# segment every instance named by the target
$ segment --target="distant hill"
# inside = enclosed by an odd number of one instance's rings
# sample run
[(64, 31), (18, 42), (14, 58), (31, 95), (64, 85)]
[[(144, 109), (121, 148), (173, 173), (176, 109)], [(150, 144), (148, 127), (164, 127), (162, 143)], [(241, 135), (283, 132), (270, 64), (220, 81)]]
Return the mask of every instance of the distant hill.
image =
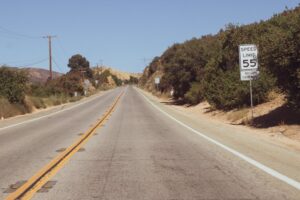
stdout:
[[(49, 76), (49, 70), (38, 68), (23, 68), (20, 70), (22, 70), (29, 74), (28, 75), (29, 81), (33, 83), (45, 83), (47, 80)], [(56, 72), (53, 71), (53, 78), (55, 78), (59, 77), (63, 75), (62, 73)]]
[[(49, 70), (40, 68), (35, 68), (31, 67), (27, 68), (23, 68), (11, 67), (12, 68), (18, 69), (23, 71), (27, 73), (28, 74), (29, 82), (36, 83), (45, 83), (47, 80), (49, 76)], [(130, 79), (130, 75), (131, 76), (138, 78), (143, 74), (139, 73), (134, 73), (124, 72), (114, 69), (111, 67), (104, 66), (102, 67), (93, 67), (92, 69), (96, 75), (96, 73), (100, 73), (100, 74), (106, 70), (110, 71), (110, 73), (116, 76), (123, 81), (128, 80)], [(53, 78), (55, 78), (59, 77), (63, 75), (63, 73), (61, 73), (53, 71)]]
[(124, 72), (114, 69), (110, 67), (104, 66), (100, 67), (94, 67), (93, 70), (95, 73), (101, 73), (106, 70), (110, 71), (110, 73), (116, 76), (120, 79), (124, 81), (125, 80), (129, 80), (131, 75), (132, 76), (138, 78), (142, 75), (138, 73), (134, 73)]

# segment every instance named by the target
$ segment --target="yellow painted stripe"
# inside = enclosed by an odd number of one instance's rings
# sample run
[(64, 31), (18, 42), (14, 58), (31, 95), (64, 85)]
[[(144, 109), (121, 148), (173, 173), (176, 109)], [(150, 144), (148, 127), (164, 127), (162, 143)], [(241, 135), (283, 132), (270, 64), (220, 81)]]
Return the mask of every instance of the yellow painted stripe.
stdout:
[(67, 163), (70, 159), (89, 139), (95, 133), (96, 129), (105, 123), (111, 114), (115, 109), (116, 106), (120, 99), (123, 94), (123, 91), (116, 99), (109, 109), (105, 113), (101, 119), (93, 126), (86, 131), (77, 141), (56, 157), (40, 170), (34, 175), (23, 185), (14, 192), (9, 195), (5, 200), (14, 200), (19, 199), (26, 200), (31, 199), (36, 192), (48, 181)]

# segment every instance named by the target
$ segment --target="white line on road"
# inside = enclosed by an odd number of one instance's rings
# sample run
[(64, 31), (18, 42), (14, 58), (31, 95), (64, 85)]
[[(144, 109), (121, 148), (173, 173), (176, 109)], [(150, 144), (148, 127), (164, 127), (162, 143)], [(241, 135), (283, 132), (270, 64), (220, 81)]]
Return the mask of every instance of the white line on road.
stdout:
[(143, 94), (139, 91), (139, 95), (140, 93), (146, 100), (148, 102), (155, 108), (161, 112), (165, 115), (184, 127), (193, 132), (212, 143), (232, 153), (233, 154), (249, 163), (265, 172), (274, 177), (294, 187), (299, 190), (300, 190), (300, 182), (286, 176), (271, 168), (266, 166), (259, 162), (225, 145), (217, 141), (198, 131), (194, 129), (180, 121), (175, 118), (160, 108), (152, 102)]
[(0, 131), (10, 128), (15, 127), (20, 125), (29, 123), (35, 121), (51, 116), (52, 116), (65, 111), (70, 110), (79, 106), (87, 103), (92, 101), (97, 98), (103, 95), (103, 93), (102, 93), (98, 95), (94, 97), (93, 97), (90, 99), (74, 105), (75, 106), (72, 106), (68, 108), (63, 109), (55, 112), (51, 113), (50, 114), (35, 118), (28, 120), (18, 123), (10, 125), (0, 128)]

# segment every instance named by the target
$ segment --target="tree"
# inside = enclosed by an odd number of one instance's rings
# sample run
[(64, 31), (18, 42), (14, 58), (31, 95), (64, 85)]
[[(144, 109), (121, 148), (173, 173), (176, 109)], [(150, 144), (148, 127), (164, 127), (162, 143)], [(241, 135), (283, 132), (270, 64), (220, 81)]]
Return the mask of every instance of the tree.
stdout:
[(123, 82), (121, 81), (123, 80), (119, 79), (116, 75), (111, 74), (111, 76), (117, 86), (121, 86)]
[(154, 72), (155, 74), (155, 72), (158, 68), (160, 60), (160, 57), (155, 57), (149, 65), (149, 75), (152, 75)]
[(68, 67), (71, 68), (70, 73), (77, 72), (83, 73), (84, 75), (82, 76), (85, 76), (89, 78), (91, 78), (93, 77), (93, 73), (91, 69), (90, 70), (90, 66), (89, 62), (86, 58), (79, 54), (75, 54), (77, 55), (73, 55), (69, 60)]
[[(164, 74), (161, 81), (160, 88), (163, 90), (171, 88), (175, 89), (174, 90), (174, 97), (178, 99), (179, 98), (184, 98), (185, 94), (191, 89), (192, 83), (197, 82), (201, 82), (204, 74), (204, 69), (212, 53), (214, 53), (218, 42), (212, 35), (208, 35), (203, 37), (200, 39), (194, 39), (187, 41), (181, 45), (177, 44), (174, 45), (170, 48), (162, 55), (161, 62), (164, 67)], [(195, 85), (192, 93), (195, 94)], [(202, 98), (196, 98), (200, 100)]]
[(74, 92), (78, 92), (81, 94), (83, 94), (84, 90), (83, 86), (80, 83), (80, 78), (81, 80), (80, 73), (81, 72), (72, 72), (55, 79), (47, 83), (46, 87), (43, 89), (47, 90), (47, 94), (50, 95), (65, 94), (71, 96), (73, 96)]
[(138, 78), (131, 76), (130, 75), (129, 84), (138, 84), (138, 80), (139, 82)]

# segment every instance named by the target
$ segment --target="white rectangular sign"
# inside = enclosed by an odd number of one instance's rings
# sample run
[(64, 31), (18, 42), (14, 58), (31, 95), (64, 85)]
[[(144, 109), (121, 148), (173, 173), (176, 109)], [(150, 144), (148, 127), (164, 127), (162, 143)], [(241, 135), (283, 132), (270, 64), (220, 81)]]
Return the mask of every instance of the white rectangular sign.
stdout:
[(161, 78), (157, 77), (155, 79), (155, 84), (159, 84), (160, 83), (160, 79)]
[(259, 71), (241, 71), (240, 73), (240, 77), (242, 81), (247, 81), (252, 80), (258, 77), (259, 73)]
[(258, 74), (258, 50), (255, 44), (246, 44), (244, 45), (240, 45), (239, 48), (240, 68), (241, 76), (241, 81), (248, 80), (246, 81), (251, 80), (257, 76)]

